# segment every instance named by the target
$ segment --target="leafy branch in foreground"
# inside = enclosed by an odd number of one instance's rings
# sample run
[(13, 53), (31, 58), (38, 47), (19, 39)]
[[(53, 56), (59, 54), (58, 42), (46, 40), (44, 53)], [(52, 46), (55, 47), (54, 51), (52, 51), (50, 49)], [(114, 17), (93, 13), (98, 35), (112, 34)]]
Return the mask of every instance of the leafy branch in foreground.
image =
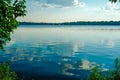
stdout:
[(0, 0), (0, 48), (3, 48), (3, 44), (5, 44), (8, 40), (9, 42), (11, 38), (10, 37), (11, 32), (15, 31), (13, 30), (17, 28), (18, 24), (18, 22), (16, 18), (18, 17), (25, 16), (26, 15), (26, 11), (25, 8), (26, 10), (25, 2), (27, 1), (23, 0)]

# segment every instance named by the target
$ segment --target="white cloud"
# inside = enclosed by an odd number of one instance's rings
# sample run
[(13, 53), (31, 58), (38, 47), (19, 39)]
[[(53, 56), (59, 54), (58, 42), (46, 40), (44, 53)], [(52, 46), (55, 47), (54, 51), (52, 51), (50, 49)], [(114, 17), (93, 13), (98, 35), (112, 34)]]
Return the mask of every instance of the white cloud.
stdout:
[(40, 7), (49, 8), (47, 7), (51, 8), (55, 7), (51, 5), (46, 3), (42, 3), (37, 0), (30, 3), (32, 4), (32, 5), (36, 7)]
[(77, 0), (73, 0), (73, 4), (75, 5), (78, 5), (79, 3), (79, 1)]
[(118, 3), (107, 2), (106, 4), (102, 9), (102, 10), (107, 11), (113, 11), (120, 10), (120, 6), (119, 8)]
[(47, 7), (51, 8), (55, 7), (49, 4), (40, 4), (40, 7), (49, 8)]
[(106, 12), (110, 14), (114, 14), (113, 13), (115, 14), (120, 12), (120, 5), (119, 7), (120, 3), (116, 3), (108, 2), (102, 7), (98, 6), (100, 7), (88, 7), (85, 9), (92, 11), (102, 12), (103, 14), (103, 12), (106, 13)]
[(80, 8), (81, 6), (82, 8), (86, 6), (87, 5), (83, 2), (80, 2), (79, 4)]
[(36, 6), (44, 7), (49, 8), (57, 7), (62, 8), (69, 7), (73, 7), (77, 6), (78, 7), (83, 7), (81, 8), (85, 7), (85, 3), (83, 2), (78, 1), (80, 0), (45, 0), (43, 3), (43, 0), (36, 0), (33, 2), (31, 3), (34, 4)]

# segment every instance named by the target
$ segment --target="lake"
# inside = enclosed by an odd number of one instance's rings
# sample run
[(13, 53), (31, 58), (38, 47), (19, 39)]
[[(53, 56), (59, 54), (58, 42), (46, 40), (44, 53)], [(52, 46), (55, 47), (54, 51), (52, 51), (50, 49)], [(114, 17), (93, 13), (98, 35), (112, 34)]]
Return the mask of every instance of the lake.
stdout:
[(120, 26), (77, 26), (71, 25), (73, 26), (55, 25), (21, 25), (15, 30), (14, 34), (11, 35), (11, 41), (7, 43), (5, 47), (5, 51), (0, 50), (0, 62), (7, 61), (11, 62), (12, 64), (12, 70), (16, 71), (20, 77), (24, 77), (25, 80), (76, 80), (80, 80), (81, 78), (86, 80), (88, 75), (91, 73), (91, 69), (96, 66), (97, 66), (104, 72), (105, 72), (110, 69), (114, 69), (114, 59), (118, 57), (120, 57)]

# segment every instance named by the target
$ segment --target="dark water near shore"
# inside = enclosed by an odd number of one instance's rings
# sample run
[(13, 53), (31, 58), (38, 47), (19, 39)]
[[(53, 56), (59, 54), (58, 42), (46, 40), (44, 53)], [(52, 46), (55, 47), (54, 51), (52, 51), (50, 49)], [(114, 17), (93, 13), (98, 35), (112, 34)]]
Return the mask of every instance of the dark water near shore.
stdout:
[(33, 26), (28, 25), (24, 26), (20, 26), (16, 31), (15, 29), (15, 33), (11, 35), (12, 39), (5, 47), (5, 51), (0, 51), (0, 62), (7, 61), (13, 62), (12, 63), (12, 70), (16, 71), (19, 75), (20, 76), (24, 76), (24, 79), (29, 80), (80, 80), (80, 78), (87, 79), (87, 76), (91, 73), (91, 69), (96, 65), (105, 72), (106, 71), (114, 68), (114, 60), (116, 57), (120, 57), (120, 26), (41, 26), (35, 25), (37, 26), (31, 25)]

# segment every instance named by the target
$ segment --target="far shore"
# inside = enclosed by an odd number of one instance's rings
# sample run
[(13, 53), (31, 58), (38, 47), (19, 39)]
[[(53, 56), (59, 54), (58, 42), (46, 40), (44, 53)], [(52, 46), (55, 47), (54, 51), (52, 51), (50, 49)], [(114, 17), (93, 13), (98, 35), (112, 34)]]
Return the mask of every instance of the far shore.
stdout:
[(89, 21), (87, 22), (83, 21), (79, 21), (81, 22), (70, 22), (56, 23), (51, 23), (39, 22), (41, 23), (37, 22), (20, 22), (20, 25), (120, 25), (120, 21), (91, 21), (93, 22)]

